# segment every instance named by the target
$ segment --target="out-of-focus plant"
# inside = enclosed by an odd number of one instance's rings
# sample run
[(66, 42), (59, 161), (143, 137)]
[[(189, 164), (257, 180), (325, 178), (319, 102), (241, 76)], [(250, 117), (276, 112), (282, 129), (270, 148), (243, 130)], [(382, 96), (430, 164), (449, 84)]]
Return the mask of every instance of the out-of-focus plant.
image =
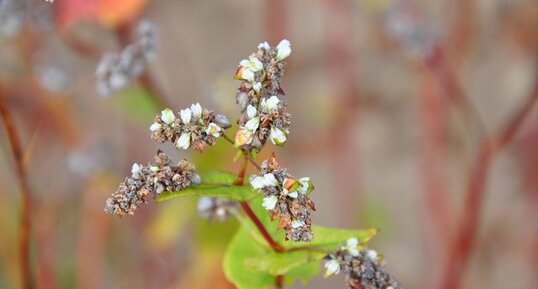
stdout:
[[(198, 103), (176, 112), (167, 107), (157, 115), (150, 126), (151, 138), (161, 143), (169, 142), (181, 151), (191, 149), (202, 152), (222, 138), (237, 149), (235, 160), (242, 159), (239, 173), (216, 171), (200, 174), (195, 170), (195, 166), (185, 159), (175, 163), (160, 150), (153, 162), (146, 165), (133, 164), (131, 173), (106, 202), (105, 211), (116, 216), (133, 215), (138, 207), (154, 199), (158, 202), (186, 196), (200, 196), (198, 210), (202, 216), (223, 221), (229, 216), (235, 216), (240, 222), (241, 226), (228, 246), (224, 260), (224, 271), (228, 279), (239, 288), (266, 288), (274, 284), (278, 289), (297, 279), (307, 281), (318, 274), (320, 270), (319, 262), (324, 262), (325, 277), (341, 272), (345, 274), (347, 288), (402, 288), (397, 280), (382, 268), (383, 259), (377, 252), (366, 248), (366, 243), (377, 233), (378, 229), (350, 230), (323, 227), (312, 223), (311, 216), (316, 207), (310, 196), (315, 187), (309, 177), (298, 178), (292, 175), (278, 163), (274, 153), (259, 165), (255, 158), (270, 140), (273, 145), (282, 146), (286, 143), (292, 118), (283, 99), (285, 93), (281, 86), (286, 58), (292, 53), (289, 40), (282, 40), (276, 47), (272, 47), (266, 42), (260, 43), (256, 52), (240, 62), (234, 78), (242, 81), (236, 95), (236, 101), (240, 108), (241, 114), (237, 122), (239, 126), (233, 139), (226, 134), (232, 125), (226, 116), (204, 108)], [(249, 164), (258, 171), (249, 177), (246, 185), (246, 174)], [(240, 206), (245, 214), (239, 213)]]

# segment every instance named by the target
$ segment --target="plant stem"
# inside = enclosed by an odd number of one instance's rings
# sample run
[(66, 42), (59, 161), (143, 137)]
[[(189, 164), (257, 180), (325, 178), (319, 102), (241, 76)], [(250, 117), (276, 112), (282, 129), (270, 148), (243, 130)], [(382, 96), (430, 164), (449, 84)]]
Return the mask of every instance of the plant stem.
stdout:
[(19, 263), (23, 285), (23, 288), (27, 289), (31, 289), (35, 288), (35, 285), (31, 270), (30, 253), (30, 239), (31, 221), (30, 214), (32, 206), (32, 202), (30, 190), (23, 162), (23, 153), (21, 144), (11, 115), (5, 101), (2, 88), (0, 86), (0, 112), (11, 148), (15, 164), (15, 171), (21, 194), (20, 230), (19, 237)]
[(498, 133), (489, 137), (484, 138), (476, 156), (476, 160), (467, 184), (465, 201), (463, 215), (448, 253), (448, 258), (444, 276), (441, 285), (443, 289), (455, 289), (459, 288), (464, 268), (469, 258), (472, 247), (477, 231), (477, 227), (480, 215), (481, 204), (484, 196), (485, 186), (488, 171), (493, 158), (504, 148), (510, 143), (516, 133), (522, 125), (534, 106), (538, 99), (538, 77), (536, 77), (534, 86), (530, 96), (520, 109), (515, 113), (506, 126)]
[(285, 276), (281, 275), (277, 275), (275, 279), (275, 287), (278, 289), (282, 289), (283, 287), (283, 282), (284, 278), (283, 277)]

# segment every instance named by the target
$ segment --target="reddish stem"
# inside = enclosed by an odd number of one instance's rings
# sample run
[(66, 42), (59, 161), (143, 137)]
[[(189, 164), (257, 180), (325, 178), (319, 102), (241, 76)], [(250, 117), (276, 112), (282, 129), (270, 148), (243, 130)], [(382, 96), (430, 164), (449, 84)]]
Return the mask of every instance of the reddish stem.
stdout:
[(284, 276), (282, 275), (277, 275), (275, 279), (275, 287), (278, 289), (282, 289), (283, 287)]
[(15, 171), (21, 194), (20, 230), (19, 237), (19, 263), (23, 285), (23, 288), (27, 289), (31, 289), (35, 288), (34, 279), (32, 275), (30, 255), (30, 240), (31, 220), (30, 215), (32, 203), (30, 187), (26, 177), (26, 173), (23, 161), (23, 150), (11, 115), (5, 101), (2, 88), (0, 88), (0, 112), (11, 148), (15, 164)]
[(484, 196), (485, 183), (490, 165), (493, 158), (500, 151), (508, 145), (524, 122), (525, 118), (528, 116), (538, 99), (538, 76), (535, 80), (534, 87), (529, 98), (510, 120), (507, 126), (498, 133), (490, 138), (484, 138), (476, 156), (476, 160), (467, 184), (466, 194), (463, 215), (448, 253), (448, 257), (445, 275), (442, 280), (441, 289), (455, 289), (459, 288), (464, 268), (469, 258), (472, 247), (477, 231), (477, 227), (480, 215), (481, 204)]

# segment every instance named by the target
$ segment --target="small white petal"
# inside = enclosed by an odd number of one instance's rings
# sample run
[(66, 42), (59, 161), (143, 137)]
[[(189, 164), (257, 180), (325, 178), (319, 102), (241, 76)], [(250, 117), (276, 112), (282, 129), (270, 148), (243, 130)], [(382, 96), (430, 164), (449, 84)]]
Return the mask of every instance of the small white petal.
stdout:
[(142, 168), (142, 166), (138, 165), (140, 164), (134, 163), (132, 166), (131, 173), (134, 174), (138, 173)]
[(255, 107), (251, 105), (248, 105), (247, 109), (246, 112), (247, 110), (247, 115), (249, 119), (251, 119), (255, 117), (257, 113), (257, 111)]
[(378, 255), (376, 251), (372, 250), (367, 250), (367, 257), (371, 259), (372, 261), (377, 262), (378, 260)]
[(259, 82), (257, 82), (252, 85), (254, 86), (252, 86), (254, 91), (259, 94), (261, 90), (262, 86), (263, 85)]
[(276, 109), (278, 104), (280, 101), (277, 96), (271, 96), (270, 98), (266, 99), (267, 98), (262, 99), (260, 103), (260, 107), (265, 111), (267, 112), (271, 112), (275, 110)]
[(168, 108), (165, 108), (161, 113), (161, 120), (165, 123), (169, 125), (170, 125), (174, 122), (175, 118), (174, 114), (172, 110)]
[(158, 172), (160, 170), (158, 166), (151, 166), (149, 169), (153, 172)]
[(268, 42), (264, 41), (266, 42), (262, 42), (258, 45), (258, 49), (260, 49), (269, 50), (270, 48), (270, 44), (269, 46)]
[(299, 179), (300, 186), (298, 190), (299, 192), (303, 194), (307, 194), (311, 190), (310, 185), (311, 187), (311, 181), (310, 177), (304, 177)]
[(250, 57), (249, 60), (249, 66), (248, 68), (254, 72), (257, 72), (263, 70), (263, 63), (255, 57)]
[(191, 120), (192, 115), (192, 111), (188, 108), (180, 111), (180, 116), (183, 124), (189, 124)]
[(253, 118), (252, 118), (248, 121), (245, 123), (244, 127), (253, 132), (257, 130), (258, 127), (260, 122), (260, 118), (259, 117), (255, 117)]
[(264, 177), (255, 175), (254, 175), (250, 177), (250, 184), (253, 189), (261, 189), (265, 187)]
[(325, 263), (324, 266), (326, 270), (324, 276), (327, 277), (334, 274), (336, 275), (337, 274), (340, 272), (340, 266), (339, 262), (335, 259), (331, 260), (330, 260)]
[(205, 131), (206, 133), (211, 135), (217, 138), (220, 136), (220, 133), (222, 129), (217, 125), (214, 123), (209, 123), (209, 124)]
[(267, 210), (273, 210), (275, 207), (278, 200), (277, 196), (271, 195), (273, 196), (265, 197), (263, 200), (262, 206)]
[(239, 65), (246, 68), (248, 67), (250, 62), (249, 61), (248, 59), (244, 59), (240, 61)]
[(353, 256), (358, 256), (359, 254), (359, 250), (357, 249), (348, 249), (348, 252)]
[(247, 81), (251, 82), (255, 81), (254, 80), (255, 75), (253, 71), (249, 69), (244, 69), (241, 74), (241, 78)]
[(277, 54), (276, 59), (279, 61), (283, 60), (288, 57), (291, 53), (291, 45), (289, 41), (285, 39), (284, 38), (277, 46)]
[(184, 150), (188, 149), (190, 145), (191, 135), (190, 133), (183, 133), (178, 139), (176, 142), (176, 147), (179, 149), (184, 149)]
[(356, 248), (358, 246), (358, 242), (359, 243), (357, 238), (349, 238), (346, 243), (346, 247), (349, 248)]
[(202, 108), (200, 104), (198, 103), (194, 104), (192, 104), (190, 109), (195, 119), (196, 120), (200, 119), (202, 115)]
[(159, 130), (162, 129), (162, 125), (156, 122), (155, 122), (149, 127), (151, 128), (149, 128), (151, 132), (154, 132)]
[(293, 220), (291, 223), (292, 228), (297, 229), (295, 228), (303, 227), (305, 224), (305, 222), (300, 220)]
[(281, 130), (277, 128), (273, 127), (271, 127), (270, 134), (269, 138), (270, 138), (272, 143), (276, 145), (283, 145), (286, 141), (286, 134)]
[(287, 194), (288, 197), (296, 199), (298, 196), (298, 192), (296, 191), (292, 191), (294, 192), (288, 193)]
[(268, 173), (263, 176), (264, 180), (264, 184), (265, 186), (269, 186), (274, 187), (279, 185), (279, 184), (274, 175), (270, 173)]

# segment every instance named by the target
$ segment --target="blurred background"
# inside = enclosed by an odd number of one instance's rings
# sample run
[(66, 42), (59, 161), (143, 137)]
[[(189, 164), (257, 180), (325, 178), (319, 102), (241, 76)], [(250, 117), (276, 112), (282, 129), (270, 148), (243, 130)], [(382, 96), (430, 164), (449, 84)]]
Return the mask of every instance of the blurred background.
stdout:
[[(231, 288), (221, 270), (222, 255), (238, 224), (233, 220), (223, 223), (206, 221), (196, 214), (196, 199), (185, 198), (140, 208), (135, 216), (120, 219), (103, 213), (105, 200), (130, 171), (132, 162), (151, 162), (158, 147), (176, 158), (189, 158), (201, 172), (210, 169), (237, 170), (233, 148), (224, 142), (202, 153), (179, 152), (169, 145), (160, 145), (150, 140), (148, 127), (163, 104), (177, 110), (197, 101), (234, 119), (239, 115), (234, 93), (240, 83), (232, 78), (239, 61), (255, 50), (259, 42), (266, 40), (275, 45), (285, 37), (293, 46), (283, 84), (290, 112), (295, 116), (285, 148), (270, 146), (258, 157), (261, 161), (273, 150), (294, 176), (311, 176), (316, 187), (312, 197), (318, 206), (313, 220), (321, 225), (354, 228), (378, 227), (382, 231), (369, 245), (384, 254), (388, 268), (406, 288), (538, 288), (538, 112), (533, 105), (537, 96), (538, 2), (530, 0), (460, 0), (456, 1), (396, 0), (214, 0), (57, 0), (53, 3), (37, 0), (0, 0), (0, 93), (2, 109), (10, 115), (23, 152), (18, 161), (26, 167), (27, 192), (31, 197), (31, 263), (38, 288)], [(18, 248), (22, 192), (7, 129), (3, 125), (0, 135), (0, 288), (22, 288)], [(159, 30), (159, 44), (154, 58), (123, 89), (103, 97), (96, 90), (96, 69), (104, 53), (119, 52), (130, 43), (140, 19), (152, 21)], [(316, 278), (308, 286), (298, 283), (287, 288), (343, 288), (342, 276), (330, 279)]]

